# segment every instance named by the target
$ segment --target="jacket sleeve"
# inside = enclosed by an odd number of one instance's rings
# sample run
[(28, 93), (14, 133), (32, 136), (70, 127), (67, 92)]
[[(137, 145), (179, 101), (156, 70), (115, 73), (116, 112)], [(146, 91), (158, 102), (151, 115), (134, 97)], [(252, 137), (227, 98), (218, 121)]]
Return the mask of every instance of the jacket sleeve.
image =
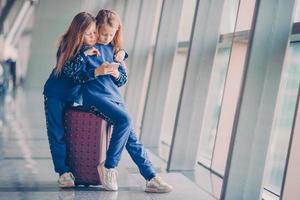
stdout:
[(83, 53), (80, 53), (71, 58), (66, 61), (62, 69), (62, 71), (67, 77), (71, 79), (76, 83), (82, 84), (90, 80), (92, 80), (95, 78), (94, 73), (94, 69), (92, 70), (86, 70), (86, 58)]
[(125, 54), (124, 61), (128, 59), (128, 54), (124, 49)]
[(115, 84), (119, 87), (124, 86), (127, 81), (127, 77), (128, 79), (127, 75), (126, 70), (124, 66), (120, 66), (118, 69), (120, 73), (120, 75), (118, 79), (116, 79), (113, 77), (112, 77), (114, 81)]
[(127, 52), (123, 49), (120, 49), (120, 50), (114, 53), (114, 60), (116, 55), (119, 51), (124, 51), (125, 53), (125, 55), (123, 61), (127, 60), (129, 56)]

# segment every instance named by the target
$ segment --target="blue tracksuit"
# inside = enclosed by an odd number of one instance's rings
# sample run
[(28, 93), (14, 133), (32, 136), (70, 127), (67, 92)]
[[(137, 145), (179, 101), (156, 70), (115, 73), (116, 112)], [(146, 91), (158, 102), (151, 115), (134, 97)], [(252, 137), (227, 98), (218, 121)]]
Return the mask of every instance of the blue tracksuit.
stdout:
[(110, 123), (113, 124), (113, 132), (107, 153), (107, 157), (105, 163), (105, 168), (112, 168), (117, 167), (122, 152), (125, 146), (131, 157), (138, 167), (143, 177), (148, 180), (155, 176), (155, 171), (147, 156), (144, 146), (139, 142), (133, 129), (131, 119), (125, 105), (124, 100), (119, 91), (118, 87), (122, 86), (127, 80), (126, 69), (122, 66), (119, 67), (120, 76), (117, 81), (112, 75), (101, 75), (92, 79), (83, 79), (83, 74), (93, 74), (95, 69), (105, 61), (109, 62), (113, 62), (113, 46), (98, 44), (94, 46), (99, 50), (101, 54), (99, 57), (95, 56), (91, 56), (87, 57), (86, 66), (79, 69), (74, 70), (71, 64), (65, 68), (69, 71), (69, 77), (73, 77), (73, 79), (78, 81), (81, 80), (82, 85), (83, 105), (86, 109), (90, 110), (100, 115)]
[[(55, 171), (61, 175), (62, 174), (71, 170), (66, 163), (66, 146), (64, 133), (63, 114), (67, 106), (71, 106), (75, 102), (80, 104), (82, 100), (81, 87), (80, 83), (87, 81), (94, 78), (94, 75), (92, 71), (88, 72), (80, 69), (85, 69), (85, 64), (87, 60), (83, 53), (83, 52), (89, 47), (85, 46), (81, 49), (80, 53), (69, 60), (67, 60), (63, 67), (61, 72), (59, 75), (55, 75), (54, 70), (52, 72), (46, 82), (44, 86), (44, 102), (46, 119), (47, 131), (51, 153)], [(121, 78), (114, 83), (121, 85), (123, 80)], [(80, 71), (80, 75), (78, 72), (76, 78), (72, 77), (73, 72), (74, 73), (78, 71)], [(59, 52), (58, 50), (57, 59), (59, 56)], [(128, 58), (127, 52), (125, 58)]]
[[(81, 88), (80, 84), (76, 83), (65, 74), (69, 74), (66, 73), (64, 66), (62, 71), (59, 75), (55, 75), (53, 70), (46, 82), (44, 86), (44, 106), (46, 118), (47, 131), (50, 148), (51, 153), (55, 171), (61, 175), (62, 174), (70, 171), (69, 167), (66, 164), (66, 146), (64, 133), (63, 116), (63, 112), (67, 106), (71, 105), (75, 102), (80, 103), (82, 97), (81, 92)], [(82, 66), (85, 61), (84, 55), (81, 53), (73, 58), (71, 64), (69, 60), (65, 63), (69, 66), (72, 65), (73, 68), (77, 68), (78, 65)], [(88, 80), (88, 73), (82, 79)], [(57, 56), (59, 56), (59, 52)]]

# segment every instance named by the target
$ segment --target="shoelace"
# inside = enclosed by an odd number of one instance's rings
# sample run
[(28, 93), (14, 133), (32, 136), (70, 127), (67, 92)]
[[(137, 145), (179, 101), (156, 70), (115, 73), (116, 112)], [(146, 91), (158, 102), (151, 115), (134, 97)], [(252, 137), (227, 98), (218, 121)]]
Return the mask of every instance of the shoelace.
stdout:
[(106, 175), (108, 181), (111, 182), (116, 180), (117, 171), (116, 171), (112, 169), (108, 169)]
[(164, 183), (161, 179), (161, 177), (155, 177), (155, 179), (154, 177), (152, 181), (148, 181), (150, 182), (150, 185), (157, 186), (161, 187), (162, 185), (163, 187)]
[(70, 176), (72, 180), (75, 180), (75, 178), (71, 172), (70, 175)]
[(159, 183), (161, 183), (161, 177), (156, 177), (155, 180)]
[(75, 178), (74, 177), (71, 173), (64, 175), (63, 178), (64, 181), (74, 181)]

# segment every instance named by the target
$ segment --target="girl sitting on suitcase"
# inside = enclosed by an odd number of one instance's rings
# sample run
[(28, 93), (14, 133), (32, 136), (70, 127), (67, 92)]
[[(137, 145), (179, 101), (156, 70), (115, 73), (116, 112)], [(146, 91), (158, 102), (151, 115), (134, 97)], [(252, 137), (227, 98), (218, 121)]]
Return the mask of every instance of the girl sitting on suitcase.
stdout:
[[(118, 190), (117, 177), (117, 167), (120, 160), (123, 149), (126, 148), (132, 159), (138, 167), (141, 174), (146, 179), (146, 192), (155, 192), (160, 193), (169, 192), (173, 189), (169, 184), (165, 183), (156, 173), (147, 155), (143, 145), (137, 138), (132, 125), (131, 119), (125, 105), (124, 100), (119, 91), (118, 87), (125, 83), (127, 79), (125, 63), (121, 61), (119, 66), (115, 67), (111, 63), (114, 61), (113, 56), (117, 46), (118, 50), (122, 48), (122, 25), (119, 17), (114, 11), (108, 10), (100, 10), (96, 18), (98, 34), (98, 40), (95, 46), (100, 52), (101, 56), (87, 56), (85, 65), (79, 69), (75, 69), (72, 65), (72, 60), (64, 66), (70, 71), (68, 76), (73, 78), (76, 81), (80, 80), (82, 84), (83, 106), (87, 109), (97, 113), (113, 125), (113, 131), (106, 157), (106, 161), (97, 167), (105, 189), (113, 191)], [(87, 73), (100, 75), (94, 79), (88, 80), (83, 78), (82, 74)], [(99, 66), (103, 69), (99, 74), (94, 72)]]
[[(90, 14), (85, 12), (81, 12), (74, 17), (66, 33), (62, 37), (59, 43), (59, 47), (57, 53), (57, 63), (50, 76), (44, 86), (44, 99), (47, 130), (51, 153), (54, 166), (55, 172), (59, 173), (58, 185), (61, 187), (74, 187), (74, 177), (66, 163), (66, 146), (64, 133), (63, 116), (63, 112), (67, 105), (72, 105), (74, 102), (81, 103), (81, 94), (80, 85), (66, 76), (67, 72), (63, 64), (65, 63), (69, 63), (69, 59), (72, 59), (72, 67), (76, 68), (77, 65), (81, 65), (87, 55), (92, 55), (96, 54), (99, 55), (99, 51), (94, 48), (84, 49), (83, 46), (88, 47), (92, 47), (96, 41), (96, 34), (95, 30), (96, 24), (95, 18)], [(82, 79), (87, 80), (94, 77), (94, 74), (82, 73)], [(123, 59), (124, 55), (124, 51), (120, 51), (120, 53), (115, 56), (119, 59)], [(104, 69), (99, 68), (94, 71), (101, 71)]]

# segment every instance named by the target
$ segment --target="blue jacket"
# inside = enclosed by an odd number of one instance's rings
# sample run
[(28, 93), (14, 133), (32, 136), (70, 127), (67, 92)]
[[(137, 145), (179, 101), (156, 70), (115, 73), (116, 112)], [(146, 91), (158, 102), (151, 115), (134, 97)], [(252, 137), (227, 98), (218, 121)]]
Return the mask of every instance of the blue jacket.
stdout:
[(80, 66), (73, 62), (66, 63), (64, 67), (64, 71), (67, 76), (73, 79), (74, 82), (82, 83), (83, 102), (88, 101), (92, 98), (102, 97), (106, 97), (111, 99), (117, 102), (124, 102), (123, 98), (118, 88), (125, 84), (127, 81), (127, 75), (126, 70), (124, 66), (120, 66), (118, 69), (120, 73), (120, 77), (116, 80), (112, 75), (106, 74), (108, 75), (101, 75), (94, 78), (94, 73), (95, 69), (99, 67), (104, 61), (110, 62), (114, 62), (113, 46), (109, 44), (109, 45), (96, 44), (95, 46), (99, 51), (101, 56), (92, 55), (94, 56), (88, 56), (84, 58), (85, 62), (85, 66)]
[[(53, 70), (45, 84), (43, 93), (45, 96), (57, 98), (61, 100), (75, 102), (80, 102), (82, 94), (81, 88), (81, 84), (83, 84), (91, 80), (95, 79), (94, 74), (94, 69), (86, 69), (89, 64), (90, 58), (85, 56), (84, 56), (83, 52), (88, 48), (85, 45), (80, 51), (80, 53), (68, 60), (66, 62), (63, 67), (61, 72), (59, 75), (55, 75), (54, 70)], [(127, 76), (125, 71), (120, 70), (120, 77), (118, 80), (114, 80), (114, 83), (119, 87), (123, 85), (127, 80)], [(125, 58), (128, 58), (127, 52)]]
[(71, 64), (74, 68), (77, 66), (81, 66), (85, 64), (84, 54), (80, 53), (74, 57), (70, 60), (67, 61), (66, 64), (64, 65), (60, 74), (56, 75), (53, 68), (51, 73), (44, 86), (43, 94), (48, 97), (52, 97), (65, 101), (75, 102), (79, 102), (81, 98), (81, 87), (79, 83), (74, 82), (72, 78), (70, 78), (64, 69), (65, 69), (65, 65), (69, 65)]

